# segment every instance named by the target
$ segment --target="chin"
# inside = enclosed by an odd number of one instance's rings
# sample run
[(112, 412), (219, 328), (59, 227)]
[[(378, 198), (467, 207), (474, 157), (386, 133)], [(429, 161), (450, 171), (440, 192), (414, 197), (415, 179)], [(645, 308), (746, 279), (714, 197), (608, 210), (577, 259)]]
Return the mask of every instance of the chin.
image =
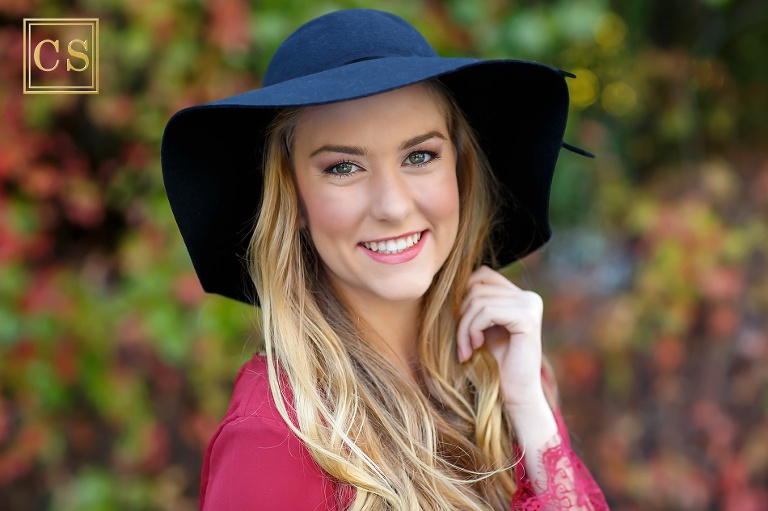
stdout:
[(420, 300), (425, 295), (428, 288), (424, 288), (424, 290), (420, 292), (416, 291), (411, 292), (379, 294), (379, 298), (391, 302), (403, 303), (410, 302)]
[(427, 278), (421, 276), (416, 278), (394, 279), (389, 281), (383, 286), (370, 291), (383, 300), (394, 302), (405, 302), (418, 300), (424, 297), (432, 283), (432, 278)]

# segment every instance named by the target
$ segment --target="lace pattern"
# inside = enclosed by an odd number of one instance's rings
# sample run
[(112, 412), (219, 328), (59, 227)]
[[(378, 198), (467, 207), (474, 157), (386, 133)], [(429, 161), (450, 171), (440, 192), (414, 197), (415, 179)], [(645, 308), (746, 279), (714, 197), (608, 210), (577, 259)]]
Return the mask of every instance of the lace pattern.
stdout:
[(513, 499), (512, 506), (512, 511), (608, 511), (608, 507), (601, 491), (584, 464), (564, 442), (558, 442), (557, 446), (549, 447), (541, 456), (541, 462), (546, 471), (547, 477), (546, 487), (537, 492), (529, 478), (525, 476), (523, 463), (518, 464), (516, 468), (518, 472), (518, 489)]
[[(525, 474), (524, 461), (523, 459), (515, 466), (518, 489), (513, 498), (511, 509), (517, 511), (610, 511), (602, 492), (587, 468), (571, 448), (567, 429), (557, 406), (553, 412), (558, 425), (559, 435), (549, 442), (544, 452), (540, 453), (540, 462), (546, 473), (546, 488), (535, 488), (533, 483)], [(518, 451), (518, 458), (523, 458)]]

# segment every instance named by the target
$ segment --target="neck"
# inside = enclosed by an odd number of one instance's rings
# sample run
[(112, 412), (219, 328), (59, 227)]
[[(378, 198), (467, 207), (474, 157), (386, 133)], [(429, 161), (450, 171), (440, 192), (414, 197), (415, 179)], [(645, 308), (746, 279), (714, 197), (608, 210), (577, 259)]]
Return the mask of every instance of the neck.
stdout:
[(417, 345), (419, 315), (422, 304), (422, 299), (405, 302), (380, 302), (374, 303), (368, 302), (355, 304), (353, 308), (353, 314), (358, 314), (365, 336), (380, 349), (382, 354), (386, 357), (409, 378), (413, 378), (418, 360)]

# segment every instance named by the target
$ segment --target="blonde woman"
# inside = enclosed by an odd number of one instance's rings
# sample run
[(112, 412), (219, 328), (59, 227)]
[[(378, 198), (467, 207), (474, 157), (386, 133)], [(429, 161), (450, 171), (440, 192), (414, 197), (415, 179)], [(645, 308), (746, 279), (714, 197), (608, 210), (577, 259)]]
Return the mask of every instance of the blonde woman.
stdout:
[(202, 474), (200, 508), (207, 510), (395, 510), (608, 509), (599, 488), (571, 449), (557, 407), (553, 376), (542, 364), (541, 337), (542, 300), (535, 294), (520, 289), (494, 270), (538, 248), (549, 238), (548, 193), (567, 117), (568, 94), (562, 72), (532, 62), (442, 58), (402, 19), (379, 11), (356, 9), (329, 14), (307, 23), (286, 40), (273, 57), (261, 89), (179, 112), (167, 125), (162, 148), (163, 171), (170, 203), (204, 289), (260, 306), (262, 349), (239, 373), (228, 414), (208, 446)]

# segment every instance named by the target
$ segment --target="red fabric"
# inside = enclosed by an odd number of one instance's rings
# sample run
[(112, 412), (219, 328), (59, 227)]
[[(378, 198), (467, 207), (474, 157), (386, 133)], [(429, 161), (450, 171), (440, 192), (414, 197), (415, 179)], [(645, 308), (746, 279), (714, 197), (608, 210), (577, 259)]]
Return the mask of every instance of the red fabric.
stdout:
[(515, 467), (518, 489), (513, 498), (511, 509), (515, 511), (608, 511), (608, 506), (600, 489), (583, 463), (571, 448), (568, 432), (561, 415), (560, 411), (557, 407), (554, 411), (561, 439), (556, 440), (539, 456), (547, 474), (546, 489), (537, 493), (530, 479), (525, 476), (524, 458)]
[[(269, 388), (266, 359), (257, 355), (240, 370), (228, 413), (208, 445), (202, 469), (199, 507), (201, 511), (244, 510), (340, 511), (347, 508), (355, 492), (322, 471), (300, 440), (292, 433), (278, 413)], [(563, 442), (557, 442), (540, 455), (548, 474), (547, 488), (537, 495), (525, 474), (522, 461), (515, 467), (519, 488), (511, 504), (511, 510), (530, 511), (608, 511), (607, 506), (600, 490), (584, 465), (570, 448), (567, 431), (558, 410), (555, 410)]]
[(202, 467), (199, 510), (292, 510), (335, 511), (341, 508), (335, 497), (339, 485), (319, 468), (304, 445), (290, 430), (278, 412), (269, 388), (266, 358), (257, 355), (239, 371), (228, 413), (209, 443)]

